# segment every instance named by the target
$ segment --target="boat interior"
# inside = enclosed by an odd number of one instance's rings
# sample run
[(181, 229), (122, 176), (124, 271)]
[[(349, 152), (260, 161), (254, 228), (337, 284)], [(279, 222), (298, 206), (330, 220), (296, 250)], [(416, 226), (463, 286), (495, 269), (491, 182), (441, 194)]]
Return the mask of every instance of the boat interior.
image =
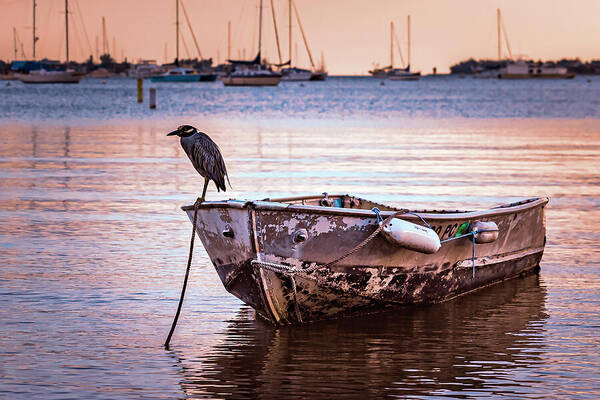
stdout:
[[(294, 205), (304, 205), (325, 207), (344, 208), (371, 210), (376, 207), (381, 211), (399, 211), (402, 209), (347, 194), (341, 195), (329, 195), (327, 192), (320, 195), (316, 195), (278, 198), (269, 198), (263, 199), (263, 201), (279, 203), (284, 203)], [(435, 213), (439, 214), (462, 213), (472, 212), (472, 210), (411, 210), (412, 212), (421, 213)], [(488, 209), (508, 208), (533, 202), (539, 198), (532, 198), (512, 203), (497, 205)]]
[(303, 196), (296, 197), (278, 198), (273, 199), (269, 198), (262, 200), (264, 201), (290, 204), (295, 205), (305, 205), (327, 207), (346, 208), (370, 210), (375, 207), (379, 208), (382, 211), (400, 211), (400, 209), (354, 196), (348, 195), (330, 195), (327, 193), (322, 193), (321, 195)]

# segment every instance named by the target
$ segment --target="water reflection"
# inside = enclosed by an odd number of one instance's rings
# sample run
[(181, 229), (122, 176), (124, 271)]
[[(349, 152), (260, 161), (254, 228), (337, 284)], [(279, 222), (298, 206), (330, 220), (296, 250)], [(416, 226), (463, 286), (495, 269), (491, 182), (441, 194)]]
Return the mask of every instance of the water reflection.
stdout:
[(223, 334), (223, 341), (204, 355), (190, 347), (177, 355), (181, 363), (182, 387), (189, 398), (219, 397), (232, 399), (245, 398), (356, 398), (360, 396), (379, 398), (386, 396), (432, 396), (436, 395), (463, 396), (491, 394), (497, 390), (505, 395), (535, 392), (535, 383), (513, 378), (520, 370), (541, 363), (544, 346), (542, 338), (547, 315), (545, 311), (546, 289), (534, 274), (524, 279), (513, 280), (481, 292), (443, 304), (420, 308), (409, 308), (357, 318), (279, 329), (255, 320), (250, 309), (242, 309)]
[[(113, 124), (98, 126), (3, 126), (0, 141), (0, 367), (0, 390), (12, 391), (11, 398), (176, 398), (181, 396), (239, 398), (330, 398), (436, 396), (468, 397), (502, 395), (510, 398), (559, 396), (599, 398), (599, 261), (600, 188), (596, 166), (600, 142), (600, 120), (506, 120), (458, 121), (408, 120), (380, 127), (344, 121), (204, 120), (199, 117), (190, 121), (212, 135), (225, 156), (233, 187), (225, 193), (209, 192), (209, 198), (262, 198), (323, 192), (351, 193), (400, 207), (475, 208), (542, 194), (551, 197), (547, 215), (548, 242), (542, 263), (542, 285), (535, 277), (519, 280), (443, 305), (344, 321), (275, 330), (254, 320), (253, 312), (224, 290), (202, 246), (198, 246), (183, 313), (172, 344), (177, 353), (166, 353), (161, 345), (176, 307), (189, 240), (189, 222), (178, 207), (195, 199), (202, 182), (177, 143), (163, 135), (174, 127), (172, 121), (139, 125)], [(169, 354), (180, 361), (170, 363)]]

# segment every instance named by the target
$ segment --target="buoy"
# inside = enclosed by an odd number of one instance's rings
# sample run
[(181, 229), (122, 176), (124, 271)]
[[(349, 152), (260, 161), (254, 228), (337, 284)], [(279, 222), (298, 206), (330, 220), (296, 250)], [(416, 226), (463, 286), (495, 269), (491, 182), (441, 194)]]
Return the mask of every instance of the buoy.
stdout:
[(430, 254), (436, 253), (441, 246), (440, 240), (436, 232), (429, 228), (422, 226), (398, 218), (394, 218), (384, 226), (382, 230), (383, 235), (390, 243), (412, 250), (423, 253)]
[(471, 231), (474, 233), (475, 243), (481, 244), (494, 242), (498, 238), (499, 232), (498, 227), (496, 223), (492, 221), (474, 221), (472, 224)]
[(138, 103), (142, 103), (143, 101), (143, 80), (142, 78), (138, 78), (137, 81), (137, 101)]
[(149, 91), (149, 97), (150, 101), (149, 106), (150, 109), (156, 109), (156, 88), (150, 88)]

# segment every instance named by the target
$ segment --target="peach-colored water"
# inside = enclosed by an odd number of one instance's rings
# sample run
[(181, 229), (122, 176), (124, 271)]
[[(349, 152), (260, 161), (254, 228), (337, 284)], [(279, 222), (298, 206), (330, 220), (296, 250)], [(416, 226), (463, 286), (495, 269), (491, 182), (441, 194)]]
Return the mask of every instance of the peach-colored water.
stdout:
[(5, 122), (0, 128), (0, 390), (8, 398), (300, 398), (466, 397), (503, 396), (509, 398), (598, 398), (600, 361), (600, 233), (600, 181), (599, 177), (600, 127), (599, 119), (482, 119), (436, 118), (376, 120), (253, 118), (249, 115), (246, 121), (217, 117), (190, 121), (214, 137), (225, 156), (233, 190), (218, 195), (211, 184), (208, 198), (259, 198), (324, 192), (353, 194), (402, 207), (479, 209), (525, 197), (547, 196), (547, 244), (539, 275), (516, 280), (441, 305), (413, 308), (368, 317), (278, 329), (255, 320), (252, 310), (224, 290), (201, 244), (197, 246), (183, 312), (169, 352), (160, 347), (170, 327), (183, 277), (191, 225), (179, 206), (193, 202), (202, 184), (175, 139), (164, 135), (176, 125), (176, 118), (160, 121), (32, 124)]

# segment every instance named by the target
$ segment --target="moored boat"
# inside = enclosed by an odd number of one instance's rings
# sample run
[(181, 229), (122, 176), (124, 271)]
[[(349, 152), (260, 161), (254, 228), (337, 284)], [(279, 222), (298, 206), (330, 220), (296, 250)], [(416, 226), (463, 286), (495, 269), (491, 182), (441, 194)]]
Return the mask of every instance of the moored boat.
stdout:
[(281, 74), (273, 71), (261, 58), (262, 28), (262, 0), (260, 2), (259, 24), (258, 45), (258, 53), (254, 60), (227, 60), (231, 65), (230, 71), (226, 76), (222, 77), (223, 86), (277, 86), (280, 82), (282, 78)]
[(282, 76), (282, 80), (287, 81), (306, 81), (311, 80), (312, 75), (313, 75), (312, 71), (305, 69), (294, 67), (284, 68), (281, 71)]
[(161, 75), (153, 76), (150, 78), (152, 82), (212, 82), (216, 81), (217, 75), (212, 73), (197, 73), (194, 69), (188, 68), (183, 68), (179, 67), (177, 68), (173, 68), (169, 70), (165, 73)]
[(411, 59), (411, 22), (410, 15), (407, 16), (407, 49), (408, 61), (405, 68), (394, 68), (394, 41), (396, 43), (401, 60), (404, 62), (398, 39), (395, 36), (393, 22), (390, 22), (390, 65), (383, 67), (378, 67), (371, 70), (369, 72), (374, 78), (407, 81), (415, 81), (420, 79), (421, 74), (420, 70), (416, 72), (410, 71)]
[(575, 73), (569, 73), (567, 69), (568, 68), (543, 65), (539, 65), (523, 61), (519, 61), (515, 63), (510, 63), (505, 67), (498, 70), (497, 77), (501, 79), (530, 79), (534, 78), (549, 79), (570, 79), (575, 77)]
[[(80, 72), (69, 69), (69, 15), (68, 0), (65, 0), (65, 22), (66, 58), (65, 67), (51, 67), (44, 62), (35, 61), (13, 62), (11, 68), (18, 72), (14, 74), (15, 78), (26, 84), (68, 83), (79, 83), (84, 74)], [(35, 20), (36, 4), (34, 0), (33, 15), (33, 29), (34, 33), (33, 50), (33, 56), (35, 59), (35, 44), (38, 39), (36, 36)]]
[(536, 270), (542, 257), (545, 243), (545, 224), (544, 209), (548, 198), (530, 199), (481, 211), (411, 211), (398, 209), (349, 195), (324, 195), (256, 201), (235, 200), (204, 202), (199, 205), (183, 207), (192, 221), (197, 211), (196, 231), (227, 290), (255, 309), (258, 315), (276, 324), (289, 324), (326, 319), (408, 304), (437, 303)]
[[(475, 70), (473, 77), (478, 78), (519, 79), (571, 79), (575, 77), (575, 73), (569, 72), (567, 68), (554, 65), (553, 63), (547, 63), (543, 64), (540, 62), (526, 61), (522, 59), (514, 59), (508, 39), (508, 35), (504, 26), (503, 19), (499, 7), (497, 10), (497, 44), (498, 56), (497, 54), (498, 63), (497, 67), (480, 70)], [(504, 35), (504, 39), (508, 53), (508, 60), (503, 60), (502, 55), (502, 32)]]
[[(282, 79), (284, 81), (324, 81), (327, 77), (327, 73), (325, 69), (323, 59), (321, 65), (317, 68), (315, 65), (302, 24), (297, 8), (293, 0), (288, 0), (288, 46), (289, 58), (287, 62), (279, 65), (281, 66), (288, 65), (288, 67), (281, 69)], [(310, 70), (294, 66), (294, 61), (292, 57), (292, 13), (293, 15), (292, 7), (295, 12), (296, 18), (305, 47), (312, 69)], [(279, 42), (277, 42), (278, 48), (279, 51)], [(297, 48), (296, 50), (296, 59), (297, 57)]]
[(282, 75), (271, 70), (260, 64), (246, 65), (234, 64), (235, 66), (233, 72), (222, 78), (223, 86), (277, 86), (280, 82), (282, 78)]
[(79, 83), (83, 76), (83, 74), (71, 70), (61, 71), (50, 71), (43, 69), (31, 71), (28, 74), (16, 73), (15, 78), (26, 84), (36, 84), (59, 83)]
[(410, 72), (410, 65), (405, 68), (396, 68), (390, 71), (388, 77), (389, 75), (390, 80), (394, 80), (411, 81), (419, 80), (421, 73), (419, 72)]

